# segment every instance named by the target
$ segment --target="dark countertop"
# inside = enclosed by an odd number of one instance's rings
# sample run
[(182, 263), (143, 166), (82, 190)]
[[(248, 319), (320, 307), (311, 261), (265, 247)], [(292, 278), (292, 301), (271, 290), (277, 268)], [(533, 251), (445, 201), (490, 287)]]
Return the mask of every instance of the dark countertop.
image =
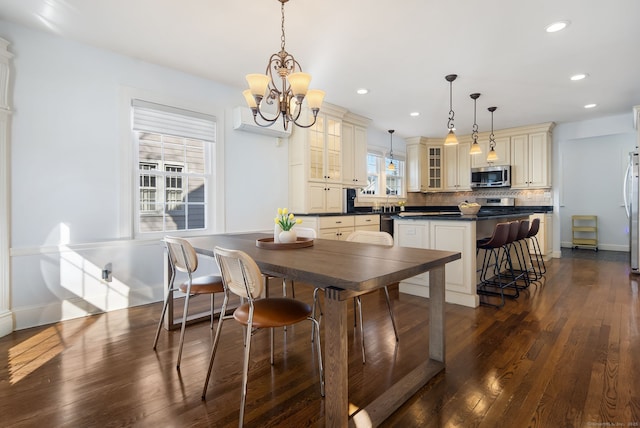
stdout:
[(424, 220), (428, 219), (437, 220), (450, 220), (471, 221), (502, 218), (508, 219), (520, 217), (537, 213), (542, 213), (553, 212), (553, 206), (526, 206), (504, 207), (499, 210), (494, 207), (483, 207), (477, 215), (469, 216), (461, 215), (457, 206), (429, 206), (415, 207), (406, 207), (405, 213), (430, 213), (423, 215), (402, 217), (400, 211), (389, 212), (373, 211), (371, 207), (356, 207), (356, 212), (350, 213), (317, 213), (303, 214), (293, 213), (297, 216), (317, 216), (322, 217), (352, 215), (370, 215), (375, 214), (394, 217), (400, 219), (415, 219)]

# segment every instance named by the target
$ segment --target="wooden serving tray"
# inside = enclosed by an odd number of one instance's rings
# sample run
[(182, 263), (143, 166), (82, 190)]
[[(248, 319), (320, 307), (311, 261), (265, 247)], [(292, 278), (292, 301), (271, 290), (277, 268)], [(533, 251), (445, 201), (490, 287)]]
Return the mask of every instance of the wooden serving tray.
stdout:
[(275, 243), (273, 237), (268, 238), (261, 238), (256, 240), (256, 246), (260, 248), (267, 249), (282, 250), (302, 248), (309, 247), (314, 245), (314, 240), (311, 238), (297, 237), (297, 242), (287, 243)]

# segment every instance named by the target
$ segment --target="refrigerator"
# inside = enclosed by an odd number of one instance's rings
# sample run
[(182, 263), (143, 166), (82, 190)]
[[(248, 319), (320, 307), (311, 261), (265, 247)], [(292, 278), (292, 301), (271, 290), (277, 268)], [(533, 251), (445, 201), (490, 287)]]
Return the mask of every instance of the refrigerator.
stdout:
[(626, 212), (629, 222), (630, 252), (630, 259), (631, 273), (640, 274), (640, 251), (639, 244), (640, 232), (638, 228), (640, 215), (639, 207), (640, 203), (639, 182), (639, 153), (637, 151), (629, 153), (629, 162), (625, 176), (623, 193)]

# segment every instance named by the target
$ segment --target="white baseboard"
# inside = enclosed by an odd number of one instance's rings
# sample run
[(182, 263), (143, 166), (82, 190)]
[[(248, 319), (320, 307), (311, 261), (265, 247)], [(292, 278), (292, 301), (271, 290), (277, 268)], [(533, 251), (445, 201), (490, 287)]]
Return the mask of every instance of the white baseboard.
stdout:
[[(610, 251), (629, 252), (629, 247), (626, 245), (608, 244), (598, 243), (597, 248), (600, 250)], [(572, 248), (573, 246), (571, 241), (565, 241), (561, 243), (561, 247), (566, 248)], [(586, 247), (578, 246), (580, 248), (589, 249)]]
[(5, 336), (13, 332), (13, 313), (10, 311), (2, 311), (0, 314), (0, 337)]
[[(142, 298), (134, 299), (130, 299), (127, 303), (113, 304), (106, 310), (101, 309), (93, 305), (83, 298), (78, 297), (44, 305), (15, 308), (13, 312), (15, 319), (15, 330), (19, 330), (37, 326), (41, 326), (58, 322), (112, 311), (152, 303), (156, 301)], [(104, 296), (105, 301), (108, 296)]]

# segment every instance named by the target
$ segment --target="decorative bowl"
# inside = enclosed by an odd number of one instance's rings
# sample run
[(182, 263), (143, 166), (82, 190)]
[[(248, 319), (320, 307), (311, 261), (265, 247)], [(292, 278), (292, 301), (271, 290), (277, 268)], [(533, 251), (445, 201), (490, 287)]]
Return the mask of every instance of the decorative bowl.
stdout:
[(462, 203), (457, 206), (463, 215), (476, 215), (479, 211), (481, 207), (481, 205), (476, 203)]

